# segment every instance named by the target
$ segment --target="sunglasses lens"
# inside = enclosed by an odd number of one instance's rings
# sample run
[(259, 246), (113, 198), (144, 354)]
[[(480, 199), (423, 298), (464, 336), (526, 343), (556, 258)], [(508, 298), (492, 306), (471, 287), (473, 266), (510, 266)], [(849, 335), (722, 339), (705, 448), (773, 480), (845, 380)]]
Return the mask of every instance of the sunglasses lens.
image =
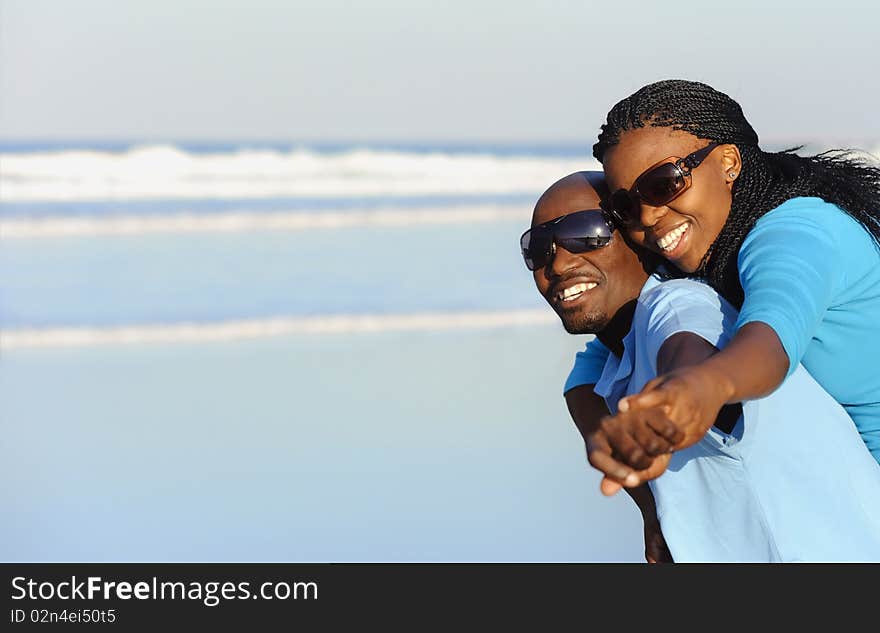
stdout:
[(606, 245), (610, 241), (610, 237), (598, 237), (594, 236), (592, 237), (564, 238), (556, 240), (558, 245), (571, 253), (578, 254), (595, 250)]
[(602, 212), (595, 210), (590, 210), (573, 213), (567, 216), (555, 227), (554, 238), (560, 246), (564, 242), (573, 244), (579, 242), (584, 245), (579, 253), (596, 247), (597, 240), (610, 239), (612, 230)]
[(631, 224), (635, 221), (635, 214), (638, 209), (638, 203), (634, 200), (632, 195), (627, 191), (622, 189), (615, 192), (610, 198), (609, 213), (616, 222), (624, 226)]
[(686, 182), (681, 170), (674, 164), (666, 163), (657, 167), (639, 178), (635, 185), (639, 194), (644, 201), (653, 206), (660, 206), (670, 201), (685, 188)]
[(550, 260), (553, 242), (572, 253), (583, 253), (605, 246), (610, 240), (613, 229), (608, 223), (602, 210), (584, 210), (567, 215), (542, 225), (538, 225), (525, 233), (521, 239), (521, 249), (527, 268), (532, 271), (544, 268)]
[(545, 229), (539, 226), (532, 229), (524, 234), (521, 239), (521, 247), (523, 258), (528, 269), (532, 271), (542, 268), (546, 265), (550, 251), (552, 235)]

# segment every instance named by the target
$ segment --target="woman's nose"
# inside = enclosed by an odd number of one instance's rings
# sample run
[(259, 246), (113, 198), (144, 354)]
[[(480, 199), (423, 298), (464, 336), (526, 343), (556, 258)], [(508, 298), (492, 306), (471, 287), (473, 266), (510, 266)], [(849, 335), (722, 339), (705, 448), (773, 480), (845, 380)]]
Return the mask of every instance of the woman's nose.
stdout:
[(657, 206), (657, 207), (642, 203), (640, 206), (640, 220), (643, 227), (649, 228), (655, 225), (668, 211), (667, 207), (663, 206)]

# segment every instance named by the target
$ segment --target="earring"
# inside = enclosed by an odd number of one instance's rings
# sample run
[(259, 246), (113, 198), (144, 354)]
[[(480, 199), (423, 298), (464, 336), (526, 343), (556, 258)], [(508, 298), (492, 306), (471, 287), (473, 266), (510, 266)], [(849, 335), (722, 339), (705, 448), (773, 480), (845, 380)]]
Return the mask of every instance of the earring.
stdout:
[(728, 174), (731, 179), (735, 179), (737, 177), (737, 173), (734, 171), (732, 171)]

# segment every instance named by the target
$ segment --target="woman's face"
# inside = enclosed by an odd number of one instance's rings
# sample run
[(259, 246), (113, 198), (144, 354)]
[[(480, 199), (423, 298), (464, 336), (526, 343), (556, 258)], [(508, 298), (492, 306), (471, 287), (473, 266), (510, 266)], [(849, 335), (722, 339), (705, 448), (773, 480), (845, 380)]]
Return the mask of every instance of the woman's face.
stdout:
[[(672, 201), (655, 207), (641, 200), (639, 218), (626, 230), (635, 242), (659, 254), (673, 263), (684, 272), (695, 272), (709, 248), (719, 234), (729, 215), (732, 201), (732, 186), (740, 171), (741, 159), (738, 149), (733, 145), (719, 145), (690, 173), (691, 186)], [(682, 158), (695, 151), (707, 146), (709, 142), (685, 132), (666, 127), (645, 127), (623, 131), (619, 143), (609, 148), (603, 158), (603, 167), (610, 190), (631, 189), (635, 181), (646, 169), (671, 156)]]

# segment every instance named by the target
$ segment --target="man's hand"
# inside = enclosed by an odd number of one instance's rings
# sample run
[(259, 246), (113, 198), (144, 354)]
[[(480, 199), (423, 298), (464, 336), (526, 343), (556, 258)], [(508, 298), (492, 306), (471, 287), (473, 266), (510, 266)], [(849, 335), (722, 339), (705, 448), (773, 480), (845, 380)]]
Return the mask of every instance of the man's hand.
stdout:
[(665, 471), (671, 457), (670, 453), (664, 452), (640, 462), (646, 466), (640, 469), (632, 467), (622, 461), (622, 456), (614, 451), (603, 427), (588, 435), (586, 443), (589, 464), (604, 474), (600, 486), (600, 491), (607, 496), (611, 496), (620, 491), (623, 487), (634, 488), (645, 482), (658, 477)]
[[(626, 416), (610, 417), (603, 399), (594, 392), (591, 384), (570, 389), (565, 395), (570, 413), (585, 442), (589, 463), (604, 475), (599, 489), (607, 496), (615, 495), (622, 487), (633, 488), (643, 482), (657, 477), (664, 472), (669, 461), (668, 451), (680, 437), (677, 428), (661, 416), (649, 413), (636, 417), (630, 426), (618, 428), (609, 422)], [(633, 467), (627, 464), (625, 458), (612, 447), (621, 444), (631, 449), (639, 443), (629, 435), (634, 433), (647, 447), (645, 455), (637, 454), (639, 463)]]
[(605, 416), (600, 422), (600, 427), (608, 441), (614, 455), (619, 456), (622, 461), (633, 469), (642, 470), (649, 468), (657, 456), (671, 452), (676, 444), (684, 439), (684, 435), (674, 423), (669, 420), (663, 411), (651, 408), (647, 409), (620, 413), (614, 416)]
[[(663, 419), (677, 427), (681, 434), (672, 447), (677, 450), (690, 446), (700, 440), (714, 423), (727, 398), (724, 382), (701, 366), (689, 366), (678, 369), (649, 381), (640, 393), (621, 399), (618, 406), (621, 412), (638, 418)], [(631, 459), (627, 462), (636, 468), (639, 464)], [(612, 448), (620, 450), (618, 445), (612, 440)], [(643, 449), (649, 448), (640, 443)], [(629, 446), (623, 441), (622, 446)]]

